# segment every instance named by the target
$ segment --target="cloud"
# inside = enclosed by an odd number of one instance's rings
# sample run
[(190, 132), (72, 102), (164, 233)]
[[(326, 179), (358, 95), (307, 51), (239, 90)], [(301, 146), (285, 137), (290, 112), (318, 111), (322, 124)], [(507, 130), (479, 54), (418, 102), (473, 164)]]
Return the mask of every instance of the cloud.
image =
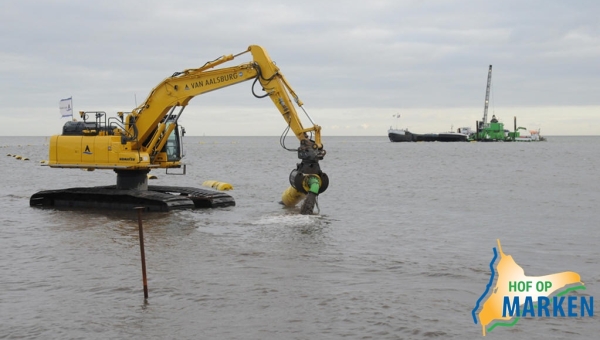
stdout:
[[(7, 118), (19, 111), (41, 127), (33, 128), (20, 126), (0, 127), (0, 134), (52, 134), (60, 132), (49, 120), (60, 98), (73, 96), (76, 110), (129, 111), (163, 79), (176, 71), (199, 66), (222, 55), (243, 52), (251, 43), (264, 46), (319, 124), (324, 126), (323, 135), (330, 133), (385, 134), (381, 129), (388, 124), (373, 117), (371, 113), (390, 114), (397, 112), (438, 112), (443, 117), (455, 116), (466, 124), (474, 124), (473, 116), (481, 116), (488, 65), (493, 64), (492, 99), (497, 108), (526, 113), (529, 108), (545, 108), (556, 115), (563, 108), (581, 107), (584, 112), (597, 111), (600, 104), (598, 78), (600, 74), (600, 26), (597, 19), (600, 3), (589, 1), (571, 3), (560, 1), (509, 1), (499, 2), (460, 1), (374, 1), (344, 5), (314, 0), (276, 4), (260, 0), (251, 2), (233, 1), (210, 3), (187, 0), (161, 1), (123, 1), (110, 4), (64, 0), (44, 2), (25, 0), (5, 3), (0, 18), (0, 30), (12, 33), (0, 35), (0, 117)], [(192, 101), (185, 115), (195, 122), (194, 111), (244, 112), (258, 108), (267, 112), (274, 109), (269, 102), (253, 103), (247, 82), (231, 90), (220, 90)], [(583, 130), (569, 125), (556, 116), (547, 114), (534, 119), (557, 133), (576, 134)], [(266, 119), (251, 132), (269, 133), (281, 125), (274, 113), (274, 119), (254, 115), (255, 119)], [(418, 115), (418, 125), (435, 129), (449, 124)], [(245, 128), (215, 128), (209, 133), (222, 134), (250, 134)], [(597, 116), (589, 115), (589, 126), (600, 126)], [(249, 61), (245, 54), (228, 65)], [(600, 127), (583, 129), (593, 134), (600, 134)], [(14, 103), (27, 103), (27, 112)], [(355, 116), (347, 123), (349, 111)]]

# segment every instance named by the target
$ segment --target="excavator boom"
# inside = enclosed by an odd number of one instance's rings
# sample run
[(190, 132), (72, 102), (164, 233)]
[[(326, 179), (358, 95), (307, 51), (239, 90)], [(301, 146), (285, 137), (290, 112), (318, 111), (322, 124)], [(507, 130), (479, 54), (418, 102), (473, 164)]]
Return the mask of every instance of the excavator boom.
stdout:
[[(135, 119), (140, 141), (145, 141), (173, 107), (180, 106), (186, 107), (193, 97), (253, 79), (258, 80), (264, 90), (271, 99), (299, 140), (304, 139), (306, 133), (315, 132), (315, 142), (321, 149), (320, 132), (320, 126), (314, 125), (308, 129), (304, 128), (288, 95), (288, 91), (300, 107), (301, 102), (278, 68), (261, 46), (253, 45), (246, 51), (236, 55), (225, 55), (197, 69), (188, 69), (181, 72), (177, 72), (164, 80), (152, 90), (145, 102), (132, 111), (131, 119)], [(214, 68), (235, 58), (250, 51), (254, 61), (231, 67), (216, 69)]]

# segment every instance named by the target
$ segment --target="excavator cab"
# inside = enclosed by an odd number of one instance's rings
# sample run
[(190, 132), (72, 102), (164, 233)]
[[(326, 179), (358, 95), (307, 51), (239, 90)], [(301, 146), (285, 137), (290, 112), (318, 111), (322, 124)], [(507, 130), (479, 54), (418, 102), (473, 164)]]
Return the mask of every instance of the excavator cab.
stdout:
[(166, 164), (172, 162), (171, 166), (177, 164), (175, 167), (179, 167), (179, 161), (184, 157), (183, 148), (183, 143), (182, 138), (185, 133), (185, 129), (178, 124), (179, 115), (169, 114), (163, 121), (165, 127), (164, 129), (165, 133), (169, 133), (164, 141), (164, 146), (155, 154), (154, 162)]
[[(184, 155), (183, 150), (183, 145), (182, 138), (184, 134), (185, 129), (181, 126), (177, 126), (171, 133), (168, 137), (164, 147), (161, 151), (166, 153), (168, 162), (176, 162), (181, 160)], [(170, 124), (177, 124), (175, 121)]]

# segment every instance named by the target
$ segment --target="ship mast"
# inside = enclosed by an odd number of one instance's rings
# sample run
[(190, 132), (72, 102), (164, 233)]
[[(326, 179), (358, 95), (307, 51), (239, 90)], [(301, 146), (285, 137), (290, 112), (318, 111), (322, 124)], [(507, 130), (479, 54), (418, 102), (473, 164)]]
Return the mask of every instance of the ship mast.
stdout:
[(492, 70), (492, 65), (490, 65), (489, 68), (487, 82), (486, 94), (485, 101), (484, 109), (483, 122), (483, 126), (487, 126), (487, 116), (489, 100), (491, 82)]

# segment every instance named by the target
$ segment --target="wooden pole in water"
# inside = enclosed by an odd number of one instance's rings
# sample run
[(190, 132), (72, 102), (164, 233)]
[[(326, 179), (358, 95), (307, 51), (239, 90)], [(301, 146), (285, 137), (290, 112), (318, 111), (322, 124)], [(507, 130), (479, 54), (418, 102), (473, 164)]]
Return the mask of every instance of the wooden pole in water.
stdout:
[(143, 280), (144, 298), (148, 300), (148, 291), (146, 271), (145, 256), (144, 244), (143, 231), (143, 227), (142, 223), (141, 212), (146, 208), (144, 207), (136, 207), (135, 209), (137, 210), (138, 214), (139, 237), (141, 257), (142, 270)]

